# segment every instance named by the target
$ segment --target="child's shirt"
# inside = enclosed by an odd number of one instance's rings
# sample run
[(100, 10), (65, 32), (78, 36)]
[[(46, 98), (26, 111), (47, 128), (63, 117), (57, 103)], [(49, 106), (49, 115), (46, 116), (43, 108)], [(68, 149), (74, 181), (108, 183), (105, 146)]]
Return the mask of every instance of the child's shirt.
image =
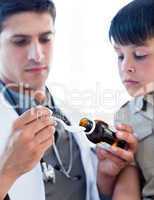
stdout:
[(132, 126), (134, 133), (137, 137), (139, 141), (139, 147), (135, 157), (136, 158), (136, 162), (140, 169), (143, 176), (142, 179), (141, 177), (143, 187), (142, 190), (142, 196), (144, 200), (147, 200), (154, 199), (154, 93), (150, 93), (149, 95), (137, 97), (123, 105), (120, 110), (116, 113), (115, 118), (115, 124), (123, 123)]

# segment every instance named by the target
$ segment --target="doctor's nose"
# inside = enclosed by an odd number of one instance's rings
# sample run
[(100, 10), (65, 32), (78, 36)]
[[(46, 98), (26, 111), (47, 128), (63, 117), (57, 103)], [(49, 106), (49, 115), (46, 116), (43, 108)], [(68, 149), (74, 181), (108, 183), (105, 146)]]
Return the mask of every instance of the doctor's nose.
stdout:
[(34, 42), (36, 43), (32, 43), (29, 48), (28, 51), (28, 60), (32, 60), (36, 62), (41, 62), (44, 58), (43, 48), (42, 48), (41, 44), (38, 43), (40, 42)]

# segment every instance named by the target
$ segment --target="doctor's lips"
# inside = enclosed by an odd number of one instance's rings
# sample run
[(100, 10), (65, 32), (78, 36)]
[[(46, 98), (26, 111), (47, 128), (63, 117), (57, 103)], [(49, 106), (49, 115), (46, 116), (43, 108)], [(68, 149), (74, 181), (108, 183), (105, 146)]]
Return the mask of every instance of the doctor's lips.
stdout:
[(48, 70), (48, 68), (49, 67), (45, 66), (41, 65), (43, 66), (35, 66), (25, 69), (26, 72), (40, 72), (46, 70)]
[(140, 81), (136, 81), (131, 79), (127, 79), (123, 81), (124, 85), (129, 86), (134, 86), (140, 83), (138, 82)]

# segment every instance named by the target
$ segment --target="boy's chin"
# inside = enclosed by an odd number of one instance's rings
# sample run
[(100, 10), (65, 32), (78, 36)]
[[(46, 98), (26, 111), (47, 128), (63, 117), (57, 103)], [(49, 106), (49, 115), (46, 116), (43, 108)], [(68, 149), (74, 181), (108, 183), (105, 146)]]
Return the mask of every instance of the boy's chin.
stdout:
[(146, 84), (141, 87), (133, 89), (127, 89), (128, 94), (133, 97), (143, 96), (149, 93), (154, 92), (154, 82), (150, 82)]
[(141, 96), (141, 94), (138, 94), (136, 91), (128, 90), (127, 91), (129, 95), (129, 96), (134, 97)]

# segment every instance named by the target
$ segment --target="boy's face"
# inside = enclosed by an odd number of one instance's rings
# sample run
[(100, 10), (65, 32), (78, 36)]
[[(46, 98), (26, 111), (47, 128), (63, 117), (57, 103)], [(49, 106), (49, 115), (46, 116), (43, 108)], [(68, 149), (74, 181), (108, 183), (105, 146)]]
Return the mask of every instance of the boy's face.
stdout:
[(145, 42), (145, 44), (141, 46), (132, 45), (124, 46), (118, 44), (114, 44), (114, 47), (116, 52), (118, 56), (118, 62), (119, 72), (122, 82), (131, 96), (135, 96), (142, 95), (153, 90), (154, 90), (153, 86), (154, 78), (154, 38)]
[(54, 30), (53, 19), (49, 13), (21, 12), (23, 13), (13, 15), (9, 17), (4, 21), (3, 25), (3, 29), (0, 35), (0, 78), (6, 83), (12, 83), (17, 84), (22, 83), (26, 84), (31, 88), (35, 90), (44, 87), (49, 71), (49, 67), (52, 56), (53, 50), (53, 34)]

